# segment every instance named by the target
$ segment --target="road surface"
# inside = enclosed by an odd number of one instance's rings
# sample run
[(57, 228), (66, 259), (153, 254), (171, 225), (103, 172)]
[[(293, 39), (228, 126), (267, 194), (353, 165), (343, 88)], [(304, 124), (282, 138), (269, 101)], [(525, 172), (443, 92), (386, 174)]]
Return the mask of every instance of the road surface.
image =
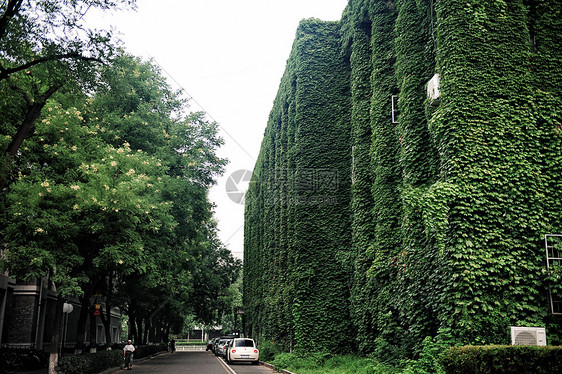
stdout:
[(217, 357), (210, 351), (177, 351), (174, 353), (167, 353), (161, 354), (149, 359), (141, 360), (134, 362), (133, 369), (129, 371), (123, 369), (115, 372), (119, 373), (144, 374), (156, 374), (160, 373), (164, 374), (271, 374), (276, 372), (271, 369), (263, 366), (253, 365), (249, 363), (237, 363), (232, 365), (228, 365), (221, 359)]

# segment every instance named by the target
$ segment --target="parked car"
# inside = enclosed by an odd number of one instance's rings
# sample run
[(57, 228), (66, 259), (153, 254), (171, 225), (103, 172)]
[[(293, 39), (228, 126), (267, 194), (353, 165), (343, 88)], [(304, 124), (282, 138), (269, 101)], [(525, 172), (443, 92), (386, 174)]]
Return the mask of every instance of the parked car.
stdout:
[(206, 347), (206, 351), (211, 350), (212, 350), (213, 346), (213, 340), (209, 340), (207, 343)]
[(226, 351), (225, 347), (231, 339), (226, 339), (221, 338), (216, 346), (215, 351), (215, 355), (218, 356), (225, 356)]
[(217, 355), (218, 346), (220, 342), (220, 340), (225, 340), (223, 339), (231, 340), (240, 336), (236, 335), (224, 335), (219, 337), (214, 338), (213, 346), (212, 351)]
[(257, 348), (254, 340), (250, 338), (236, 338), (231, 341), (227, 347), (225, 355), (227, 363), (231, 364), (234, 362), (251, 362), (252, 364), (259, 365), (259, 351)]
[(217, 337), (214, 339), (213, 346), (213, 354), (214, 352), (216, 356), (217, 354), (218, 346), (221, 339), (225, 339), (227, 338), (223, 336), (221, 337)]
[(212, 350), (213, 353), (216, 353), (216, 348), (217, 350), (218, 343), (220, 339), (221, 338), (217, 337), (213, 339), (213, 343)]

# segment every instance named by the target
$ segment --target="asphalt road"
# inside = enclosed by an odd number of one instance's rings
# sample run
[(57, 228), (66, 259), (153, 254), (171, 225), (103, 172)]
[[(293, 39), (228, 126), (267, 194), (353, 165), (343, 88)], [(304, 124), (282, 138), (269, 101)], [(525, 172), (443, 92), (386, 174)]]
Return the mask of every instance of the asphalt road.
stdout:
[(160, 373), (164, 374), (270, 374), (275, 372), (271, 369), (263, 366), (259, 366), (243, 363), (234, 364), (229, 366), (222, 360), (217, 357), (210, 351), (189, 351), (183, 352), (178, 352), (161, 354), (150, 359), (134, 362), (133, 369), (129, 371), (124, 370), (118, 370), (117, 373), (146, 374), (156, 374)]

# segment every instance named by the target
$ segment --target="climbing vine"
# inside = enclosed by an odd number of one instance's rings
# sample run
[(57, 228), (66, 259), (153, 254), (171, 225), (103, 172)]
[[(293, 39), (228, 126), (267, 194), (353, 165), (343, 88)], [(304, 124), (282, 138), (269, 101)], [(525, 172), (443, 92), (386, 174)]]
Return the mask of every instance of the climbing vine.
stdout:
[[(334, 342), (350, 341), (348, 348), (385, 359), (418, 353), (426, 335), (465, 344), (508, 344), (510, 325), (546, 326), (549, 343), (557, 343), (561, 325), (558, 317), (549, 315), (544, 264), (543, 234), (562, 232), (562, 1), (528, 0), (501, 1), (455, 0), (350, 0), (340, 22), (303, 21), (300, 27), (273, 107), (247, 199), (245, 250), (245, 298), (248, 328), (255, 335), (272, 340), (286, 349), (303, 348), (312, 339), (320, 350), (332, 348)], [(334, 190), (312, 190), (318, 170), (338, 174)], [(440, 97), (428, 98), (426, 90), (428, 81), (437, 74)], [(308, 204), (320, 195), (336, 197), (335, 203)], [(398, 98), (393, 123), (391, 96)]]
[[(340, 36), (338, 23), (311, 19), (303, 21), (299, 27), (291, 56), (270, 116), (262, 149), (248, 196), (247, 216), (255, 216), (246, 220), (246, 287), (251, 289), (246, 296), (247, 320), (253, 333), (256, 329), (263, 338), (272, 340), (286, 349), (309, 350), (311, 342), (326, 349), (343, 349), (351, 339), (347, 334), (351, 326), (347, 304), (349, 297), (350, 240), (349, 217), (350, 152), (349, 135), (349, 69), (340, 51)], [(252, 288), (256, 278), (260, 279), (259, 291)], [(255, 219), (256, 214), (264, 217), (261, 221)]]

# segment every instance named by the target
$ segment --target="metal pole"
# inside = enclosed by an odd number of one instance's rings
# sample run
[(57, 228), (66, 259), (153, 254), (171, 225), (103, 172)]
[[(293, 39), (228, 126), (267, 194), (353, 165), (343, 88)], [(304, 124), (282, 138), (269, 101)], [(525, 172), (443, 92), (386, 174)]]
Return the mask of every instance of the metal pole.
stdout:
[(42, 300), (43, 296), (43, 287), (46, 280), (47, 276), (45, 277), (41, 277), (40, 287), (39, 292), (39, 298), (38, 302), (37, 315), (35, 335), (34, 348), (39, 350), (42, 349), (42, 344), (43, 335), (40, 330), (41, 325), (41, 317), (43, 313), (44, 305)]

